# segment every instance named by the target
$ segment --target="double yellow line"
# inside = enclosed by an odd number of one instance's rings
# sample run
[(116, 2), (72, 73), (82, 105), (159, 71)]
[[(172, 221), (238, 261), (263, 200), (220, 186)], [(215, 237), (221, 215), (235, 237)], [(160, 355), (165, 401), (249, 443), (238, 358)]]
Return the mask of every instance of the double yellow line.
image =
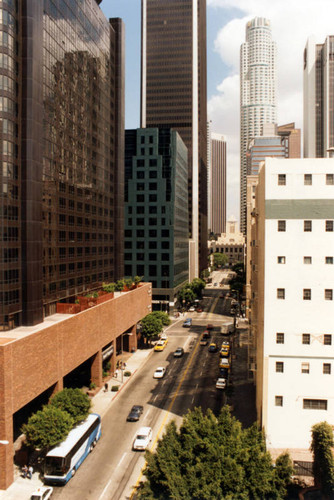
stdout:
[[(165, 425), (166, 421), (169, 416), (169, 412), (171, 412), (173, 406), (176, 398), (181, 388), (181, 386), (185, 378), (190, 366), (192, 362), (199, 345), (199, 338), (196, 345), (184, 372), (178, 385), (175, 393), (166, 411), (166, 414), (161, 425), (159, 429), (156, 437), (149, 451), (153, 451), (154, 448)], [(130, 500), (134, 500), (133, 499), (143, 475), (143, 471), (146, 466), (146, 461), (138, 478), (133, 490), (130, 496)]]

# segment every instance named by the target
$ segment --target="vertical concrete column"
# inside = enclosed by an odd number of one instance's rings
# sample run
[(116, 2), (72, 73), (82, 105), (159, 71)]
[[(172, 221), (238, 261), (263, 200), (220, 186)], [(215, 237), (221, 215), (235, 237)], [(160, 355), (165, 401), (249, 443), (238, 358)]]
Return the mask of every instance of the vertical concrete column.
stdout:
[(53, 396), (64, 388), (63, 382), (63, 378), (59, 379), (53, 387), (53, 388), (52, 392), (51, 397)]
[(115, 373), (116, 365), (116, 340), (114, 340), (113, 345), (114, 347), (114, 351), (112, 355), (110, 360), (111, 366), (111, 374), (113, 375)]
[(129, 351), (132, 352), (132, 350), (137, 350), (137, 326), (135, 323), (131, 329), (131, 335), (129, 335)]
[(97, 387), (100, 387), (102, 384), (102, 349), (101, 349), (93, 356), (92, 360), (91, 371), (91, 382), (96, 384)]

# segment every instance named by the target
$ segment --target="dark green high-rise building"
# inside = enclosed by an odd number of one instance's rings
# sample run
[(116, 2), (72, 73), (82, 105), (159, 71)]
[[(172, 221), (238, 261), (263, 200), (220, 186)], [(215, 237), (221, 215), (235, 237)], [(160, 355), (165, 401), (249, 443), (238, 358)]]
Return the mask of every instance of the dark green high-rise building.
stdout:
[(168, 310), (173, 307), (175, 296), (179, 288), (188, 281), (189, 264), (188, 259), (188, 150), (177, 132), (171, 129), (142, 128), (135, 130), (127, 130), (125, 136), (125, 220), (124, 259), (126, 276), (142, 276), (144, 280), (152, 282), (153, 290), (153, 307)]

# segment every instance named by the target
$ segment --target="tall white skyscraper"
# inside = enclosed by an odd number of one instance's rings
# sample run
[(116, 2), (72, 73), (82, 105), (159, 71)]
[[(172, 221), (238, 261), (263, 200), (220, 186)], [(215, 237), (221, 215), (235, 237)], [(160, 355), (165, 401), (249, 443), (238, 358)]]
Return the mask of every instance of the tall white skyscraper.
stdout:
[(264, 18), (255, 18), (246, 24), (246, 42), (241, 45), (240, 70), (240, 109), (241, 113), (240, 126), (240, 156), (241, 160), (240, 175), (240, 228), (242, 232), (246, 233), (246, 209), (247, 167), (246, 154), (249, 140), (262, 134), (263, 123), (277, 123), (276, 110), (276, 44), (272, 40), (270, 21)]

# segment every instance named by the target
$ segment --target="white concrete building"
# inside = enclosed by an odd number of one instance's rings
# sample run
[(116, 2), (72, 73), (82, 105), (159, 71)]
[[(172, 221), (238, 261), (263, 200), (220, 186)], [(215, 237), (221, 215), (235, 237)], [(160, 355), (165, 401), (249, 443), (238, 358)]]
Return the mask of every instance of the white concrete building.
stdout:
[(231, 266), (239, 262), (244, 262), (245, 250), (245, 238), (243, 234), (238, 231), (238, 225), (237, 221), (233, 218), (226, 222), (226, 233), (221, 233), (217, 240), (208, 241), (208, 249), (210, 254), (219, 253), (224, 253), (228, 258), (228, 265)]
[(276, 89), (277, 85), (276, 70), (276, 44), (272, 41), (270, 21), (264, 18), (257, 17), (247, 23), (246, 28), (246, 42), (241, 45), (240, 58), (240, 159), (241, 163), (240, 174), (240, 229), (245, 235), (246, 229), (246, 219), (247, 163), (246, 156), (249, 140), (257, 136), (261, 136), (264, 123), (277, 123), (276, 110)]
[(293, 458), (310, 459), (311, 426), (325, 420), (334, 426), (334, 173), (334, 159), (282, 160), (267, 158), (260, 171), (258, 185), (256, 189), (256, 207), (252, 214), (256, 221), (255, 228), (252, 232), (252, 256), (251, 299), (252, 321), (256, 329), (256, 375), (258, 417), (266, 432), (268, 448), (274, 455), (288, 448)]

